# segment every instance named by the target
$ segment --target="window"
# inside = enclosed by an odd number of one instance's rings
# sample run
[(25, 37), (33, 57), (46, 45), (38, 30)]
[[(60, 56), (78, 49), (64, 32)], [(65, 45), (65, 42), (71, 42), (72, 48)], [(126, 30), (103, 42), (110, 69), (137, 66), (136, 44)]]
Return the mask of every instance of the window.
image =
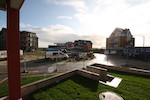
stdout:
[(139, 50), (137, 48), (136, 53), (139, 53)]
[(60, 55), (65, 55), (62, 53), (60, 53)]
[(58, 55), (58, 53), (53, 53), (53, 55)]
[(148, 47), (146, 50), (146, 52), (149, 52), (150, 50)]

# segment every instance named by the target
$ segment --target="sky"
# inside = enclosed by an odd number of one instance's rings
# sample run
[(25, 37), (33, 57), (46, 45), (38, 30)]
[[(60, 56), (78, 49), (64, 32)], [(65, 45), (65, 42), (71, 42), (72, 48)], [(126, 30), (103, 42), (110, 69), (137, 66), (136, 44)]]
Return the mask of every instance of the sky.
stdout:
[[(23, 31), (23, 30), (28, 31), (35, 32), (39, 38), (39, 47), (48, 47), (48, 45), (51, 45), (55, 43), (63, 43), (71, 41), (73, 42), (80, 39), (87, 40), (91, 40), (93, 44), (93, 47), (98, 48), (105, 48), (106, 46), (106, 38), (109, 37), (116, 27), (124, 29), (126, 28), (130, 29), (131, 33), (135, 39), (135, 46), (143, 46), (143, 39), (145, 40), (144, 45), (145, 46), (150, 46), (150, 15), (149, 11), (150, 7), (150, 0), (25, 0), (25, 1), (20, 11), (20, 30)], [(0, 30), (2, 27), (6, 27), (6, 12), (2, 11), (0, 11)]]

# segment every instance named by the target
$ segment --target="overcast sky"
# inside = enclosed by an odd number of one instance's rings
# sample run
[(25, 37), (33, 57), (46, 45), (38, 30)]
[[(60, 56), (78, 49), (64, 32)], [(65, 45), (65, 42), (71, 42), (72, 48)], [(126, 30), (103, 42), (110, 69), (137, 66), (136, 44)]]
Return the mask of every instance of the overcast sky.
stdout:
[[(99, 48), (105, 47), (106, 42), (106, 38), (111, 34), (116, 27), (123, 28), (123, 29), (128, 28), (129, 28), (132, 34), (135, 39), (135, 45), (138, 46), (143, 46), (143, 35), (145, 38), (145, 46), (150, 46), (150, 15), (149, 11), (150, 7), (150, 0), (25, 0), (25, 2), (22, 8), (21, 7), (20, 26), (20, 30), (24, 30), (34, 32), (36, 32), (38, 37), (39, 37), (39, 46), (42, 47), (47, 47), (47, 45), (55, 43), (63, 43), (69, 41), (75, 42), (73, 41), (75, 40), (82, 39), (86, 40), (90, 40), (93, 42), (93, 46)], [(6, 27), (6, 12), (2, 11), (0, 11), (0, 28), (5, 27)]]

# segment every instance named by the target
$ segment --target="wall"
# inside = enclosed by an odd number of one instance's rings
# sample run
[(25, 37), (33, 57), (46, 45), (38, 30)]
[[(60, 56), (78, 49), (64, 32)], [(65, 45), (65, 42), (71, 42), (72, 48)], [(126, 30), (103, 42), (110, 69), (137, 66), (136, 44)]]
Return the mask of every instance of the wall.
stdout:
[(117, 71), (131, 73), (141, 75), (146, 75), (150, 76), (150, 71), (146, 70), (139, 69), (131, 68), (120, 67), (116, 66), (112, 66), (106, 65), (95, 63), (96, 64), (92, 64), (92, 66), (95, 66), (104, 68), (112, 70), (116, 70)]

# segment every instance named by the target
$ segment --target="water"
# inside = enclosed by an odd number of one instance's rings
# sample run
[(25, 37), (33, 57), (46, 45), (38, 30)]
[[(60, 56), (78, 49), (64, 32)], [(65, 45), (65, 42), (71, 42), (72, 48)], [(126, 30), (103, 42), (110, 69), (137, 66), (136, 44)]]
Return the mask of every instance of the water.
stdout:
[(110, 62), (112, 61), (108, 61), (108, 59), (107, 55), (101, 54), (99, 54), (95, 53), (94, 56), (95, 54), (95, 58), (91, 60), (82, 61), (74, 62), (67, 62), (63, 63), (63, 62), (52, 64), (54, 65), (51, 65), (56, 67), (58, 72), (61, 72), (68, 71), (80, 68), (84, 68), (88, 65), (95, 64), (93, 63), (98, 63), (110, 65), (112, 65), (114, 64)]
[(91, 60), (82, 61), (76, 62), (69, 62), (65, 63), (59, 62), (61, 63), (56, 63), (52, 66), (56, 66), (58, 72), (63, 72), (72, 70), (80, 68), (84, 68), (88, 65), (95, 64), (93, 63), (98, 63), (108, 65), (119, 66), (126, 67), (137, 68), (141, 69), (150, 70), (150, 62), (147, 62), (137, 59), (130, 58), (126, 59), (128, 58), (124, 56), (114, 55), (108, 55), (95, 53), (94, 56), (95, 54), (95, 58)]

